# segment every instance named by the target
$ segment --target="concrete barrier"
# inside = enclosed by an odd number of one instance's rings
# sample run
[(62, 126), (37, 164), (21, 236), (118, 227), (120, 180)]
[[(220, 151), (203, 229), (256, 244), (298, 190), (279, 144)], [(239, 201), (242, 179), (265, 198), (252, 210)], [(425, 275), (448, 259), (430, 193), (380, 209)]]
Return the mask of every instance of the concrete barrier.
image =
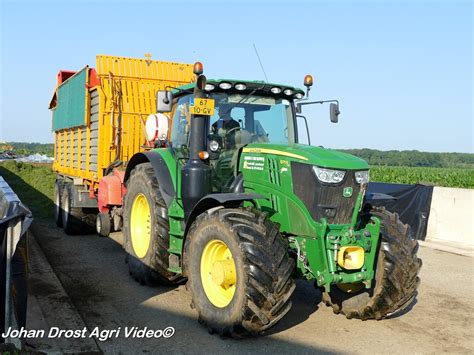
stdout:
[(447, 188), (443, 187), (434, 187), (431, 204), (431, 208), (428, 223), (426, 239), (427, 242), (434, 242), (441, 241), (456, 245), (460, 248), (466, 248), (470, 249), (474, 248), (474, 189)]

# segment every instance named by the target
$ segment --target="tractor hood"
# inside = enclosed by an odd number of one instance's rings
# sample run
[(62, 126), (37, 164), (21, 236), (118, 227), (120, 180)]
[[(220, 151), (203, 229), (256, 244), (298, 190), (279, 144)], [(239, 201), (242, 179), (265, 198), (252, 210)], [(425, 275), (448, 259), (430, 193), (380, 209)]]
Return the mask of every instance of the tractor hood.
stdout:
[(244, 153), (252, 153), (271, 154), (289, 158), (289, 160), (293, 160), (312, 165), (315, 165), (327, 168), (331, 168), (349, 170), (365, 170), (369, 169), (367, 162), (362, 159), (346, 153), (339, 152), (335, 150), (319, 147), (297, 144), (288, 145), (266, 144), (248, 144), (243, 150)]

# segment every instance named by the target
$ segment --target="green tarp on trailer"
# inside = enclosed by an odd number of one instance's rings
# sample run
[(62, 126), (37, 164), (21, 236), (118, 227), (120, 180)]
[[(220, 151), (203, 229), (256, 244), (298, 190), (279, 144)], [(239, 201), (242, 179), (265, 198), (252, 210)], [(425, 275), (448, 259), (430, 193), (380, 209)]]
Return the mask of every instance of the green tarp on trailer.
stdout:
[(86, 67), (67, 80), (57, 88), (57, 104), (53, 112), (53, 131), (57, 131), (63, 129), (81, 126), (85, 125), (86, 113), (85, 105), (86, 97), (86, 88), (88, 67)]

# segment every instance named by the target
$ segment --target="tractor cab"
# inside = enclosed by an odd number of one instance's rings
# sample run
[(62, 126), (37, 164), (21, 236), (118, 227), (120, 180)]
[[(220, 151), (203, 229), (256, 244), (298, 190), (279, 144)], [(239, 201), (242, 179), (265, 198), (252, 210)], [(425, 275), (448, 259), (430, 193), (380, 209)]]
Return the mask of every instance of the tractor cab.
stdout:
[[(238, 167), (238, 158), (243, 147), (255, 143), (264, 143), (286, 145), (297, 143), (297, 131), (294, 100), (302, 98), (304, 94), (302, 90), (291, 87), (254, 81), (249, 82), (232, 80), (208, 80), (205, 86), (206, 98), (213, 101), (214, 107), (205, 124), (206, 135), (205, 150), (207, 152), (212, 174), (212, 192), (223, 192), (228, 191)], [(194, 96), (190, 90), (194, 88), (194, 83), (174, 90), (173, 107), (170, 115), (172, 120), (169, 145), (179, 158), (186, 159), (189, 155), (189, 149), (191, 118), (191, 108), (194, 104)]]

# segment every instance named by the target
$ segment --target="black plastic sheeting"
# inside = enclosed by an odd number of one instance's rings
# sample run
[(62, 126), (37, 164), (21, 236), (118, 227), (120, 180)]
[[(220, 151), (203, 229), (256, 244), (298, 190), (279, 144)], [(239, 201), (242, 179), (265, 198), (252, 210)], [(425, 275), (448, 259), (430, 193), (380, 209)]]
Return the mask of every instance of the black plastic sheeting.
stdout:
[(433, 190), (433, 186), (419, 185), (396, 184), (372, 182), (369, 183), (366, 195), (366, 201), (374, 206), (383, 206), (389, 211), (398, 213), (400, 220), (404, 223), (408, 224), (411, 228), (414, 238), (418, 240), (425, 240), (431, 204)]
[[(27, 242), (26, 233), (32, 221), (32, 215), (28, 208), (22, 203), (6, 183), (0, 175), (0, 303), (0, 334), (4, 333), (6, 311), (5, 307), (6, 293), (7, 230), (10, 222), (16, 222), (21, 219), (22, 226), (20, 238), (16, 247), (11, 263), (11, 276), (14, 314), (18, 327), (25, 327), (26, 323), (27, 301), (27, 283), (26, 279), (27, 271)], [(5, 340), (0, 336), (0, 344)]]

